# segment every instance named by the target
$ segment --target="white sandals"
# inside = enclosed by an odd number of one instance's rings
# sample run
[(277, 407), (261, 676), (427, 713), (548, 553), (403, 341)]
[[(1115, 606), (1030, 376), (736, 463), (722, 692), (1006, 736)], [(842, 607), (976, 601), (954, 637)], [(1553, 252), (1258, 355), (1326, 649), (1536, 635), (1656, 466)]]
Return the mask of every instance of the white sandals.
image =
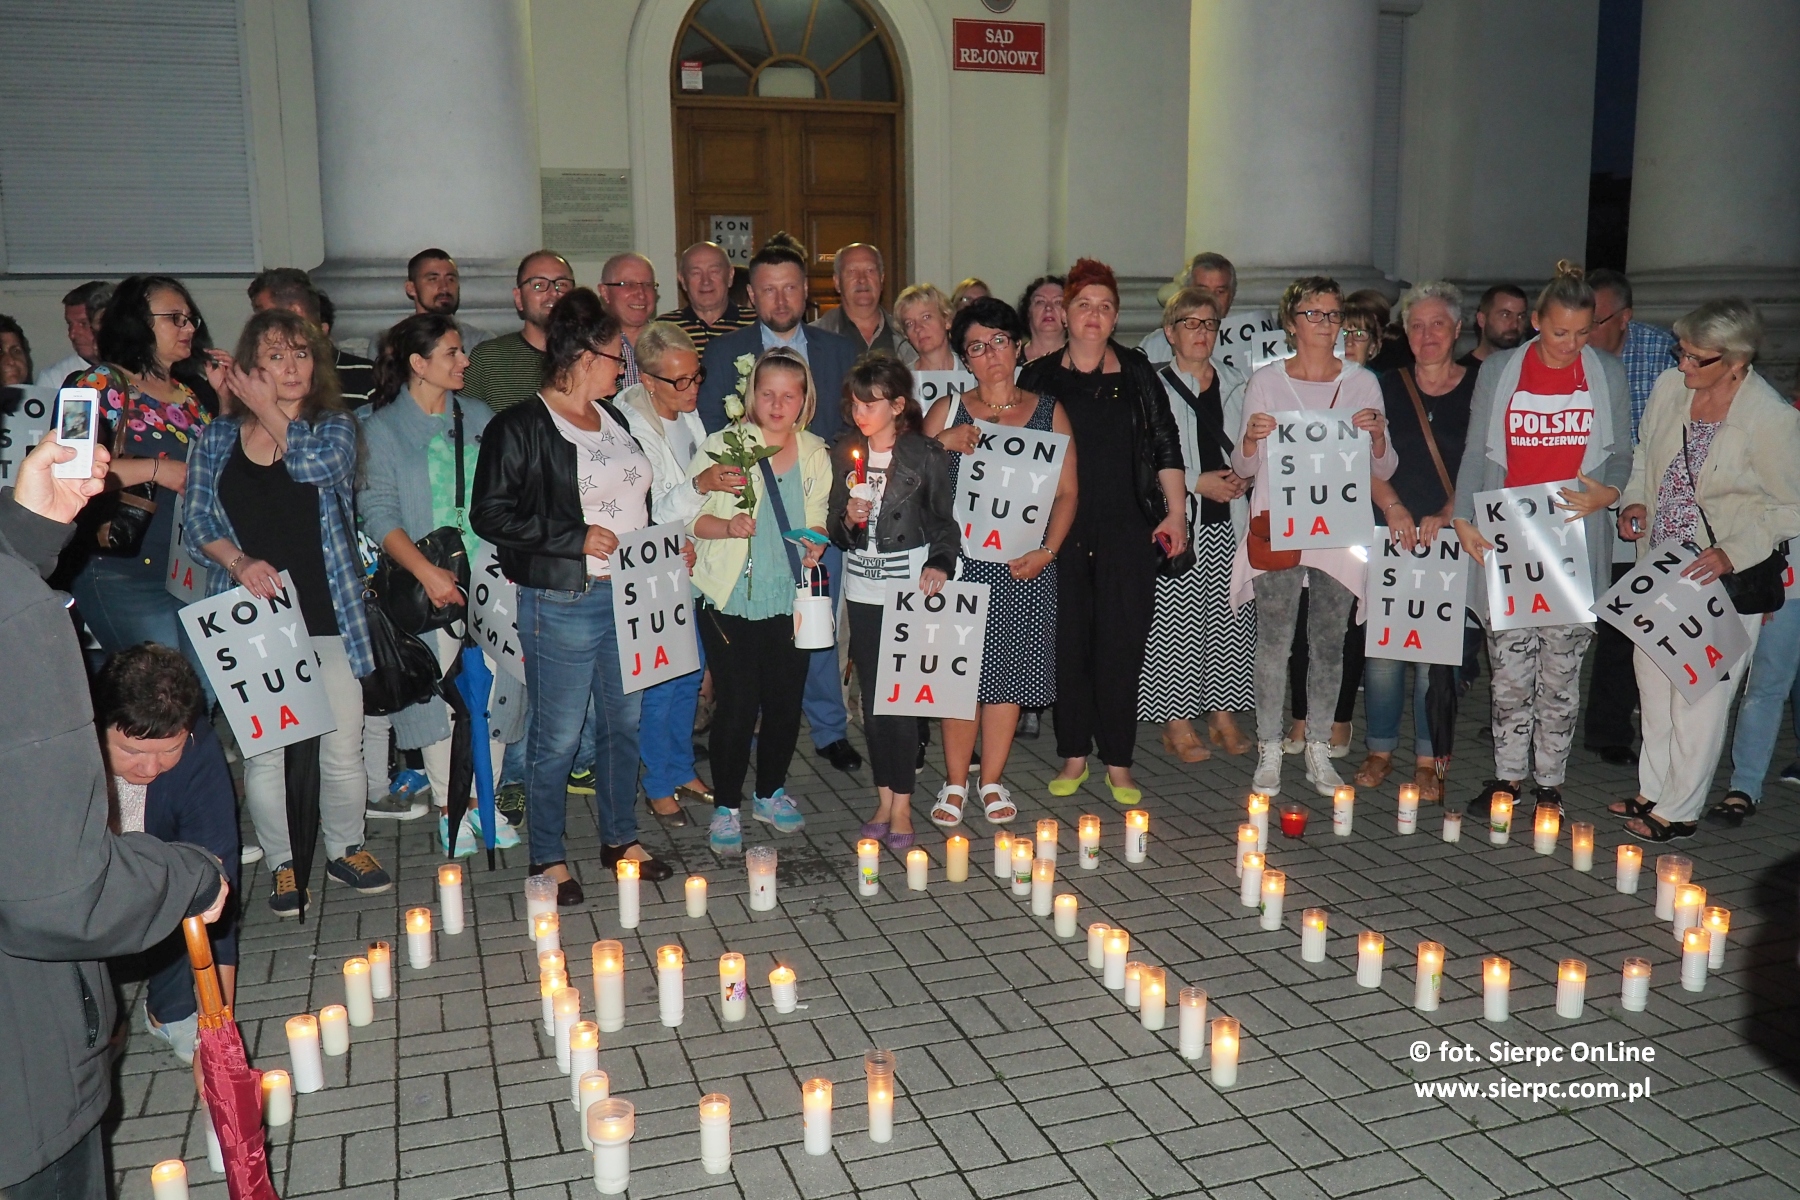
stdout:
[(936, 825), (943, 828), (950, 828), (962, 823), (964, 804), (967, 798), (967, 787), (946, 783), (938, 792), (936, 802), (930, 813), (930, 820)]
[(1017, 816), (1017, 810), (1011, 799), (1009, 790), (999, 783), (988, 783), (981, 786), (979, 796), (983, 805), (985, 818), (992, 824), (1001, 825), (1009, 823)]

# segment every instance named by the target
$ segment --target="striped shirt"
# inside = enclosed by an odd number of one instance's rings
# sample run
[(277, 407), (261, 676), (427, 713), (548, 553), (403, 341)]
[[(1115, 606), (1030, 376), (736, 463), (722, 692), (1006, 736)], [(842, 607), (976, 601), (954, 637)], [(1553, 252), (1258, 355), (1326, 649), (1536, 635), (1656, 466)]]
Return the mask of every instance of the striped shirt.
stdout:
[(470, 360), (460, 394), (482, 400), (493, 412), (498, 413), (538, 394), (544, 383), (545, 354), (526, 342), (521, 333), (515, 331), (483, 342), (468, 354)]
[(757, 319), (754, 312), (740, 309), (734, 302), (726, 307), (717, 324), (707, 325), (690, 305), (662, 314), (656, 319), (676, 324), (688, 333), (697, 353), (703, 354), (707, 345), (713, 338), (753, 324)]

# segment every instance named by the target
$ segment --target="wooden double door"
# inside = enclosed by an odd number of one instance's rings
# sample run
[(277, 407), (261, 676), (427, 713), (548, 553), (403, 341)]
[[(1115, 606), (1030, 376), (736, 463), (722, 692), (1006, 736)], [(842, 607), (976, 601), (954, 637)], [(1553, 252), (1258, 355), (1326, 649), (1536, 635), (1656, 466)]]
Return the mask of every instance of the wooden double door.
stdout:
[(678, 234), (681, 246), (711, 237), (714, 216), (749, 218), (751, 253), (779, 229), (801, 240), (808, 253), (811, 296), (823, 311), (838, 304), (832, 277), (834, 251), (854, 241), (879, 246), (886, 264), (886, 303), (905, 282), (906, 249), (902, 241), (897, 154), (897, 111), (890, 108), (789, 105), (753, 100), (678, 102), (675, 108), (675, 163)]

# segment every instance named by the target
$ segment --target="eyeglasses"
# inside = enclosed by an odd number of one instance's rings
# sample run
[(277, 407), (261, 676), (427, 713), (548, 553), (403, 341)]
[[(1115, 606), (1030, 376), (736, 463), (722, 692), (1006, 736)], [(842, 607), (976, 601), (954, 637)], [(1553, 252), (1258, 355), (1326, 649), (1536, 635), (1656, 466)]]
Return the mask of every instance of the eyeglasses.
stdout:
[(521, 290), (533, 295), (542, 295), (550, 291), (560, 296), (569, 292), (575, 287), (575, 282), (572, 278), (564, 277), (553, 278), (538, 276), (532, 276), (522, 281), (519, 285)]
[(154, 318), (165, 318), (178, 330), (198, 327), (199, 321), (189, 313), (184, 311), (158, 312), (153, 311), (150, 315)]
[(1343, 335), (1346, 342), (1367, 342), (1371, 340), (1371, 334), (1365, 330), (1346, 330)]
[(1678, 368), (1686, 362), (1697, 369), (1705, 369), (1723, 360), (1722, 354), (1704, 358), (1698, 355), (1682, 350), (1679, 345), (1670, 347), (1669, 354)]
[(1344, 319), (1341, 310), (1326, 310), (1310, 309), (1298, 311), (1295, 315), (1300, 318), (1304, 318), (1308, 323), (1315, 325), (1326, 323), (1341, 325)]
[(1203, 318), (1191, 316), (1175, 321), (1174, 325), (1179, 327), (1190, 333), (1196, 333), (1204, 330), (1216, 333), (1221, 326), (1221, 321), (1216, 318)]
[(1010, 335), (1000, 331), (987, 341), (971, 340), (966, 342), (963, 351), (965, 357), (972, 360), (984, 357), (991, 352), (998, 353), (1014, 346), (1014, 341)]
[(657, 285), (653, 282), (629, 281), (621, 281), (617, 282), (604, 282), (599, 286), (603, 288), (618, 289), (628, 291), (641, 291), (654, 293), (657, 289)]
[(0, 344), (0, 358), (13, 358), (25, 361), (29, 356), (24, 346), (16, 342)]
[(1593, 328), (1598, 328), (1605, 325), (1618, 318), (1627, 310), (1623, 308), (1619, 308), (1604, 318), (1596, 318), (1593, 324)]
[(623, 369), (628, 365), (626, 359), (622, 356), (609, 353), (602, 350), (595, 350), (594, 353), (599, 357), (610, 360), (618, 365)]
[(640, 373), (669, 385), (679, 391), (685, 391), (696, 388), (702, 384), (706, 376), (704, 368), (691, 374), (677, 377), (669, 377), (647, 371)]

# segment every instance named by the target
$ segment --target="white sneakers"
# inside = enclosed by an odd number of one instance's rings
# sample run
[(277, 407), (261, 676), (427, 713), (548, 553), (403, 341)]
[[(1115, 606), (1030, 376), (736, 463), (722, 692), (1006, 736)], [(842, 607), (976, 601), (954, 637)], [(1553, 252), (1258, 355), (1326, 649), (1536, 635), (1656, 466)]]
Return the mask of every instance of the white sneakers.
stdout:
[(1272, 796), (1279, 793), (1280, 787), (1283, 747), (1283, 740), (1277, 739), (1258, 742), (1259, 754), (1257, 767), (1253, 777), (1253, 785), (1258, 792)]
[(1321, 796), (1333, 796), (1336, 788), (1343, 785), (1343, 781), (1332, 766), (1332, 752), (1329, 743), (1308, 742), (1304, 750), (1307, 779)]

